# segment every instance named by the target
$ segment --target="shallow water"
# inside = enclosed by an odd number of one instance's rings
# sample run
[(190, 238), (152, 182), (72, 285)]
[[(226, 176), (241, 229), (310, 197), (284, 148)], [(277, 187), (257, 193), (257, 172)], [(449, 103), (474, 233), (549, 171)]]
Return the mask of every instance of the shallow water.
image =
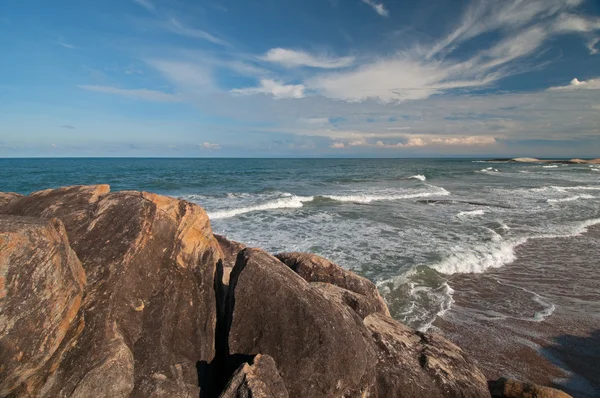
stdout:
[[(0, 191), (29, 192), (45, 188), (76, 184), (109, 183), (113, 190), (131, 189), (151, 191), (187, 199), (203, 206), (211, 217), (213, 229), (235, 240), (273, 252), (297, 250), (317, 253), (366, 276), (377, 283), (394, 317), (416, 328), (425, 329), (452, 307), (454, 289), (449, 275), (465, 273), (481, 273), (512, 262), (517, 258), (516, 247), (534, 238), (576, 236), (600, 221), (600, 166), (490, 163), (470, 160), (356, 159), (0, 159)], [(526, 285), (506, 290), (515, 297), (486, 302), (482, 312), (491, 317), (504, 315), (542, 320), (552, 315), (554, 303)], [(542, 261), (545, 253), (536, 254)]]

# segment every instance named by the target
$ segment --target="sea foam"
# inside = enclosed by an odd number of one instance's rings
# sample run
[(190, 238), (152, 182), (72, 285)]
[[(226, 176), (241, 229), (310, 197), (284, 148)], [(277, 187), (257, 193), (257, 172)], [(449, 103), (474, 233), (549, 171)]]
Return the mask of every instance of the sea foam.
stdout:
[(277, 209), (294, 208), (298, 208), (303, 207), (304, 203), (312, 201), (314, 197), (307, 197), (291, 195), (263, 203), (245, 207), (224, 210), (220, 210), (212, 212), (208, 212), (209, 219), (221, 219), (234, 217), (243, 214), (251, 212)]
[(414, 175), (407, 178), (410, 179), (414, 179), (422, 181), (426, 181), (426, 176), (422, 175)]

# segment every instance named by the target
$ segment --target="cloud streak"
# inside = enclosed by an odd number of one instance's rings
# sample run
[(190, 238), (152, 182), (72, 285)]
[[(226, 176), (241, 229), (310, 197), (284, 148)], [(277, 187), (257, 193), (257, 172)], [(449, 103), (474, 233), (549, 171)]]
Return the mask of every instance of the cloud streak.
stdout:
[(319, 56), (315, 56), (303, 51), (298, 51), (281, 48), (273, 48), (266, 53), (261, 59), (268, 62), (281, 64), (286, 67), (299, 67), (303, 66), (316, 68), (331, 69), (345, 68), (353, 64), (355, 58), (350, 56), (344, 57), (334, 57), (323, 55)]
[(228, 42), (209, 33), (203, 30), (190, 27), (184, 24), (179, 20), (175, 18), (170, 18), (166, 24), (166, 28), (173, 33), (190, 38), (204, 40), (218, 45), (225, 46), (231, 46)]
[(78, 87), (84, 90), (107, 94), (116, 95), (129, 98), (158, 102), (178, 102), (182, 100), (179, 96), (159, 91), (144, 89), (123, 89), (110, 86), (88, 85), (81, 85)]
[(139, 5), (149, 11), (154, 12), (156, 11), (154, 4), (149, 0), (131, 0), (135, 3)]
[(362, 2), (368, 5), (373, 8), (374, 11), (378, 14), (383, 17), (387, 17), (389, 16), (389, 12), (385, 7), (383, 3), (377, 3), (376, 1), (372, 0), (362, 0)]
[(304, 98), (305, 85), (288, 85), (269, 79), (261, 79), (260, 86), (241, 89), (234, 89), (229, 92), (239, 95), (244, 95), (265, 94), (270, 95), (276, 99)]

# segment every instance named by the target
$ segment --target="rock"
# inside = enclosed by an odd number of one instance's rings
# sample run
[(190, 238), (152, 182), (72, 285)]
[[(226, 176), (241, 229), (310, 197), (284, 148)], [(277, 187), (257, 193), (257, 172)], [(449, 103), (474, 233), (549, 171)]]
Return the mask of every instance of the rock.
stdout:
[(258, 355), (254, 357), (252, 365), (246, 363), (240, 366), (229, 382), (225, 390), (219, 397), (223, 398), (288, 398), (288, 393), (282, 378), (279, 374), (274, 359), (267, 355)]
[(85, 324), (75, 346), (69, 348), (46, 382), (27, 393), (44, 397), (133, 396), (197, 396), (198, 386), (197, 364), (211, 362), (215, 354), (216, 302), (214, 288), (216, 264), (223, 256), (212, 233), (207, 215), (201, 208), (188, 202), (142, 192), (110, 192), (107, 185), (72, 187), (37, 192), (12, 202), (1, 210), (6, 213), (46, 218), (57, 217), (63, 221), (73, 249), (80, 259), (88, 279), (81, 311)]
[(3, 207), (7, 206), (14, 200), (22, 197), (23, 196), (15, 193), (9, 192), (8, 193), (0, 192), (0, 211), (1, 211)]
[(489, 388), (493, 397), (496, 398), (571, 398), (570, 395), (562, 391), (555, 389), (522, 382), (511, 379), (501, 378), (497, 380), (489, 382)]
[(417, 332), (379, 313), (374, 313), (365, 318), (364, 323), (371, 333), (378, 349), (376, 366), (377, 378), (376, 397), (421, 397), (425, 398), (446, 397), (490, 397), (485, 377), (458, 347), (438, 335)]
[(231, 276), (231, 281), (227, 304), (227, 321), (229, 362), (237, 367), (236, 359), (258, 354), (267, 354), (276, 361), (280, 374), (291, 397), (351, 397), (368, 396), (375, 383), (375, 374), (373, 365), (376, 361), (375, 350), (369, 334), (362, 324), (362, 319), (348, 307), (328, 299), (315, 288), (274, 257), (258, 249), (244, 249), (239, 255)]
[(237, 257), (238, 253), (246, 247), (246, 246), (240, 243), (233, 241), (231, 241), (224, 237), (225, 236), (215, 234), (214, 236), (218, 242), (223, 253), (223, 282), (225, 285), (229, 285), (229, 280), (231, 271), (235, 264)]
[(348, 306), (362, 318), (364, 318), (369, 315), (378, 311), (378, 309), (373, 301), (368, 300), (366, 296), (342, 288), (331, 284), (318, 282), (314, 282), (310, 284), (322, 294), (329, 299), (337, 302), (342, 305)]
[(69, 245), (67, 234), (61, 222), (57, 219), (45, 220), (33, 218), (0, 215), (0, 396), (11, 395), (20, 385), (31, 386), (48, 376), (46, 365), (55, 363), (54, 353), (60, 352), (59, 348), (67, 336), (69, 328), (75, 321), (82, 301), (85, 273), (78, 258)]
[(378, 292), (377, 288), (371, 281), (345, 269), (322, 257), (308, 253), (280, 253), (275, 256), (287, 265), (295, 272), (308, 282), (319, 282), (331, 284), (358, 294), (365, 297), (360, 300), (366, 302), (360, 306), (364, 309), (372, 307), (373, 311), (368, 313), (377, 312), (390, 316), (389, 310), (385, 302)]

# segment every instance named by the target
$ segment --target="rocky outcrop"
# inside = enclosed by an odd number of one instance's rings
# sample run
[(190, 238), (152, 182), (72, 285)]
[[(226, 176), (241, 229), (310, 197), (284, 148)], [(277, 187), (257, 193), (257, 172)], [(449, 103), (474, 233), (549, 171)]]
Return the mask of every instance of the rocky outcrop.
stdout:
[(571, 398), (570, 395), (562, 391), (556, 389), (518, 381), (511, 379), (501, 378), (497, 380), (489, 382), (489, 387), (493, 398)]
[(327, 289), (325, 286), (323, 289), (341, 297), (342, 301), (348, 304), (364, 316), (374, 312), (379, 312), (385, 315), (390, 316), (388, 308), (376, 287), (371, 281), (347, 270), (322, 257), (308, 253), (280, 253), (275, 256), (287, 265), (307, 282), (318, 282), (333, 285), (355, 294), (352, 295), (341, 292), (334, 293), (335, 289)]
[(372, 335), (377, 348), (377, 397), (398, 397), (402, 396), (413, 397), (484, 397), (489, 396), (486, 379), (479, 369), (469, 360), (461, 349), (440, 336), (435, 334), (417, 332), (391, 319), (380, 314), (373, 314), (364, 319), (364, 323)]
[(338, 397), (369, 396), (375, 380), (374, 364), (376, 359), (375, 350), (368, 332), (362, 325), (362, 319), (347, 307), (329, 300), (275, 257), (256, 249), (244, 249), (239, 255), (232, 273), (227, 305), (228, 317), (228, 354), (231, 361), (238, 357), (260, 354), (269, 354), (275, 361), (291, 397)]
[[(321, 257), (304, 253), (284, 253), (277, 256), (213, 235), (206, 212), (189, 202), (143, 192), (111, 192), (107, 185), (69, 187), (42, 191), (24, 197), (13, 194), (0, 196), (0, 396), (23, 397), (228, 397), (490, 397), (486, 382), (479, 370), (459, 348), (438, 335), (413, 331), (392, 319), (374, 284)], [(230, 278), (224, 277), (226, 270), (231, 270)]]
[(6, 193), (0, 192), (0, 211), (2, 211), (2, 208), (6, 206), (11, 202), (16, 199), (21, 198), (22, 196), (18, 194), (9, 192), (10, 193)]
[[(207, 215), (200, 207), (187, 202), (147, 193), (133, 192), (109, 193), (109, 186), (71, 187), (38, 192), (12, 202), (1, 211), (13, 215), (47, 218), (56, 217), (63, 221), (72, 247), (81, 261), (88, 280), (80, 314), (85, 323), (77, 324), (73, 328), (82, 328), (75, 345), (66, 349), (60, 362), (55, 364), (51, 375), (34, 386), (24, 384), (17, 391), (17, 395), (88, 397), (93, 396), (162, 396), (185, 397), (198, 395), (197, 362), (211, 362), (215, 354), (216, 301), (214, 291), (215, 266), (222, 256), (219, 246), (212, 233)], [(32, 293), (38, 287), (31, 285)]]
[(256, 398), (288, 398), (289, 396), (283, 380), (279, 374), (274, 359), (267, 355), (257, 355), (253, 360), (252, 365), (246, 363), (240, 366), (234, 374), (220, 398), (243, 398), (247, 397)]
[(24, 390), (35, 390), (35, 385), (49, 375), (51, 367), (56, 364), (60, 348), (71, 344), (78, 333), (73, 333), (66, 339), (70, 327), (80, 328), (81, 320), (77, 315), (81, 305), (85, 276), (81, 263), (70, 246), (63, 224), (57, 219), (44, 220), (35, 218), (0, 215), (0, 396), (8, 396), (21, 386), (25, 386)]

